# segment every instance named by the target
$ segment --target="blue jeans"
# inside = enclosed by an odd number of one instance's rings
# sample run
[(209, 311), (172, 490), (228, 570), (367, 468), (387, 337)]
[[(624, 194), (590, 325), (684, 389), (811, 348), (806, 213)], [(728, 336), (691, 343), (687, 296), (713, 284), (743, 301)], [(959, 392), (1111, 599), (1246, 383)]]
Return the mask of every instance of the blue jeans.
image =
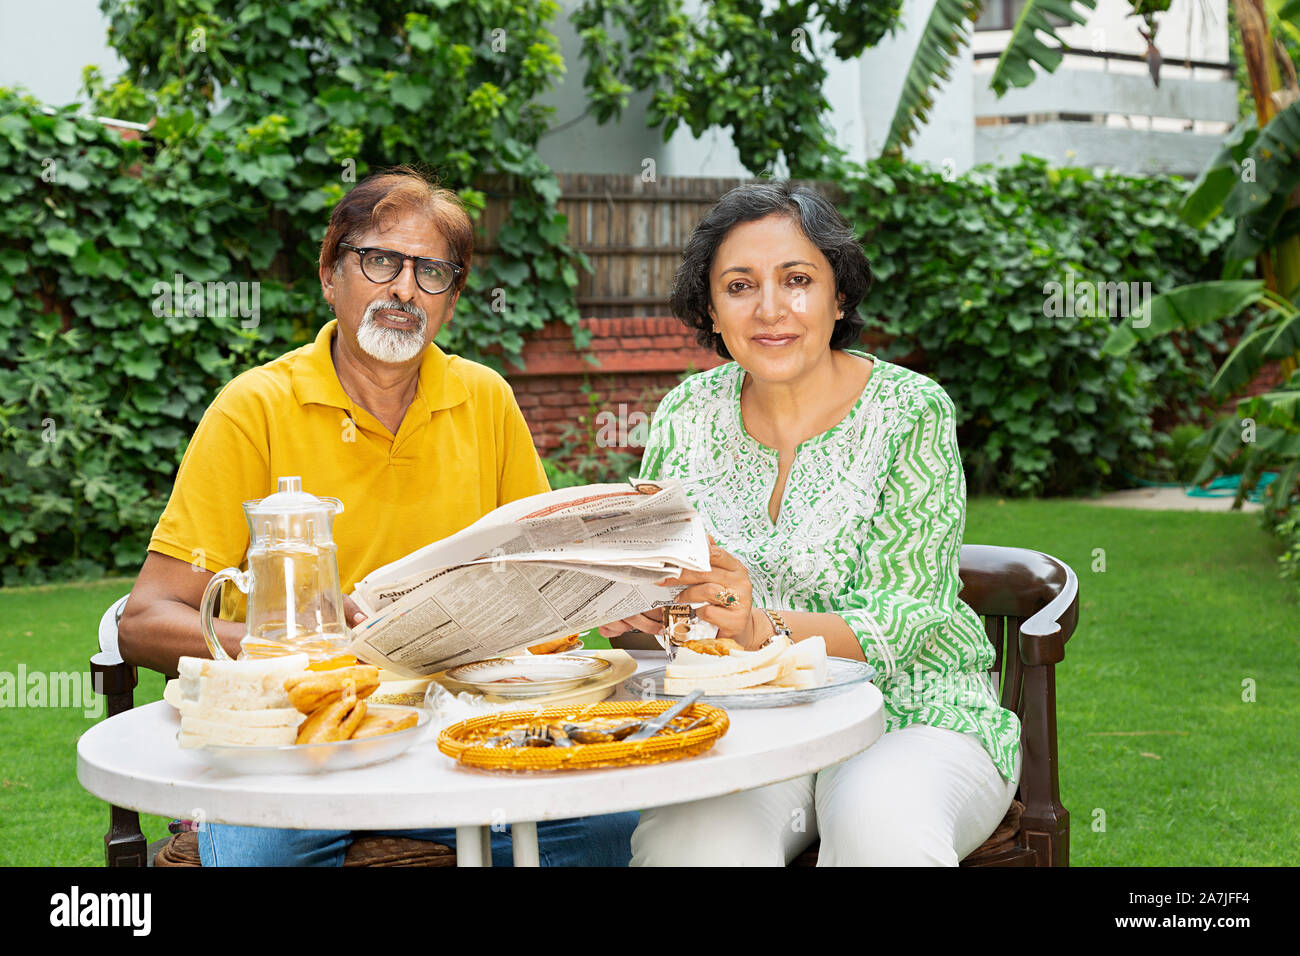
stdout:
[[(340, 866), (357, 831), (272, 829), (206, 823), (197, 833), (202, 866)], [(627, 866), (631, 858), (630, 839), (640, 817), (636, 811), (579, 818), (538, 822), (537, 829), (540, 861), (542, 866)], [(401, 831), (374, 831), (380, 835), (425, 840), (455, 847), (456, 831), (450, 828)], [(508, 827), (506, 832), (491, 831), (493, 866), (513, 866), (512, 844)]]

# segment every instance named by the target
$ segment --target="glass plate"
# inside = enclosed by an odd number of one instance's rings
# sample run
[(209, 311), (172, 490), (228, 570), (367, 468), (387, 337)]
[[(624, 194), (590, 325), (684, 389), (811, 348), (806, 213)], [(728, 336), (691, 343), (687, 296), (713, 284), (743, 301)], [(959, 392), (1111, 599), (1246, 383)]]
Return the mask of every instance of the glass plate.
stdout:
[[(764, 690), (748, 689), (732, 692), (705, 694), (700, 701), (716, 706), (734, 708), (762, 708), (790, 706), (823, 699), (843, 692), (861, 683), (872, 681), (876, 675), (875, 668), (865, 663), (831, 656), (828, 660), (828, 683), (818, 687), (803, 689), (778, 689)], [(667, 666), (644, 671), (627, 680), (623, 685), (627, 692), (638, 697), (648, 696), (660, 699), (680, 699), (681, 695), (670, 695), (663, 692), (663, 684)]]
[(394, 758), (424, 738), (432, 717), (426, 709), (396, 705), (374, 705), (367, 708), (367, 713), (397, 716), (411, 711), (418, 714), (416, 726), (399, 731), (366, 738), (325, 743), (282, 746), (208, 746), (184, 749), (198, 760), (214, 768), (237, 774), (310, 774), (357, 768)]

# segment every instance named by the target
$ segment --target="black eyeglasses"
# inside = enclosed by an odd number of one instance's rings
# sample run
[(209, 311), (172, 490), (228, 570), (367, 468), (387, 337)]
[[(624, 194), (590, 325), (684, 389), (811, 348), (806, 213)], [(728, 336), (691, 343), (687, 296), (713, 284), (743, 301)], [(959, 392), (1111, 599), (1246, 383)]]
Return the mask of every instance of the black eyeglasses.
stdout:
[(366, 278), (375, 283), (390, 282), (398, 276), (408, 259), (413, 262), (416, 282), (423, 291), (429, 294), (440, 294), (450, 288), (462, 270), (460, 266), (448, 261), (435, 258), (412, 256), (391, 250), (371, 247), (363, 248), (340, 242), (339, 247), (359, 254), (361, 269)]

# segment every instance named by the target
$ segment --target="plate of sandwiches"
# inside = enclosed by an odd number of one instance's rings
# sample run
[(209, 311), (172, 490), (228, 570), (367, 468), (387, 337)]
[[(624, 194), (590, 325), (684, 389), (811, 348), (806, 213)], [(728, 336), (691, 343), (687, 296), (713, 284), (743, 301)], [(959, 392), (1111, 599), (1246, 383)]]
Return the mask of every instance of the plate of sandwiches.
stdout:
[(304, 654), (259, 660), (218, 661), (186, 657), (180, 658), (177, 679), (168, 683), (163, 698), (180, 712), (179, 747), (209, 766), (233, 773), (306, 774), (351, 769), (397, 757), (424, 737), (432, 717), (426, 709), (408, 706), (373, 704), (366, 700), (379, 686), (379, 669), (348, 658), (311, 664)]
[(824, 638), (816, 635), (795, 643), (780, 635), (758, 650), (746, 651), (736, 642), (726, 638), (692, 641), (676, 646), (674, 657), (667, 666), (643, 671), (624, 683), (625, 690), (635, 695), (677, 699), (697, 689), (705, 692), (701, 700), (729, 707), (750, 708), (790, 706), (829, 697), (876, 678), (876, 670), (864, 662), (827, 656)]

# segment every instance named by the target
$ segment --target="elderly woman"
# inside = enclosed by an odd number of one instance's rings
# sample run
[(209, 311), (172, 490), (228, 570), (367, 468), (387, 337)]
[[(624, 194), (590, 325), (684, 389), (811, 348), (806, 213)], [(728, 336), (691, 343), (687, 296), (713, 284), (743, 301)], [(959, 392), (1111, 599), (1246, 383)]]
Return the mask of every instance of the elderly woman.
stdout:
[[(734, 795), (645, 811), (632, 839), (634, 865), (784, 865), (821, 835), (820, 865), (955, 865), (990, 835), (1011, 804), (1020, 773), (1019, 720), (1000, 706), (987, 673), (994, 655), (977, 615), (959, 600), (958, 559), (964, 524), (965, 484), (955, 436), (953, 403), (939, 384), (852, 347), (864, 326), (856, 311), (870, 284), (869, 266), (852, 230), (825, 199), (805, 187), (776, 182), (742, 186), (727, 193), (704, 218), (688, 242), (671, 297), (675, 314), (697, 330), (699, 341), (733, 362), (688, 378), (663, 399), (653, 422), (640, 473), (645, 479), (681, 478), (715, 542), (709, 572), (684, 572), (682, 602), (710, 602), (698, 615), (750, 650), (761, 646), (783, 627), (795, 641), (822, 634), (830, 654), (870, 662), (884, 697), (886, 734), (867, 751), (817, 774)], [(607, 637), (632, 628), (654, 632), (661, 625), (643, 613), (601, 629)]]

